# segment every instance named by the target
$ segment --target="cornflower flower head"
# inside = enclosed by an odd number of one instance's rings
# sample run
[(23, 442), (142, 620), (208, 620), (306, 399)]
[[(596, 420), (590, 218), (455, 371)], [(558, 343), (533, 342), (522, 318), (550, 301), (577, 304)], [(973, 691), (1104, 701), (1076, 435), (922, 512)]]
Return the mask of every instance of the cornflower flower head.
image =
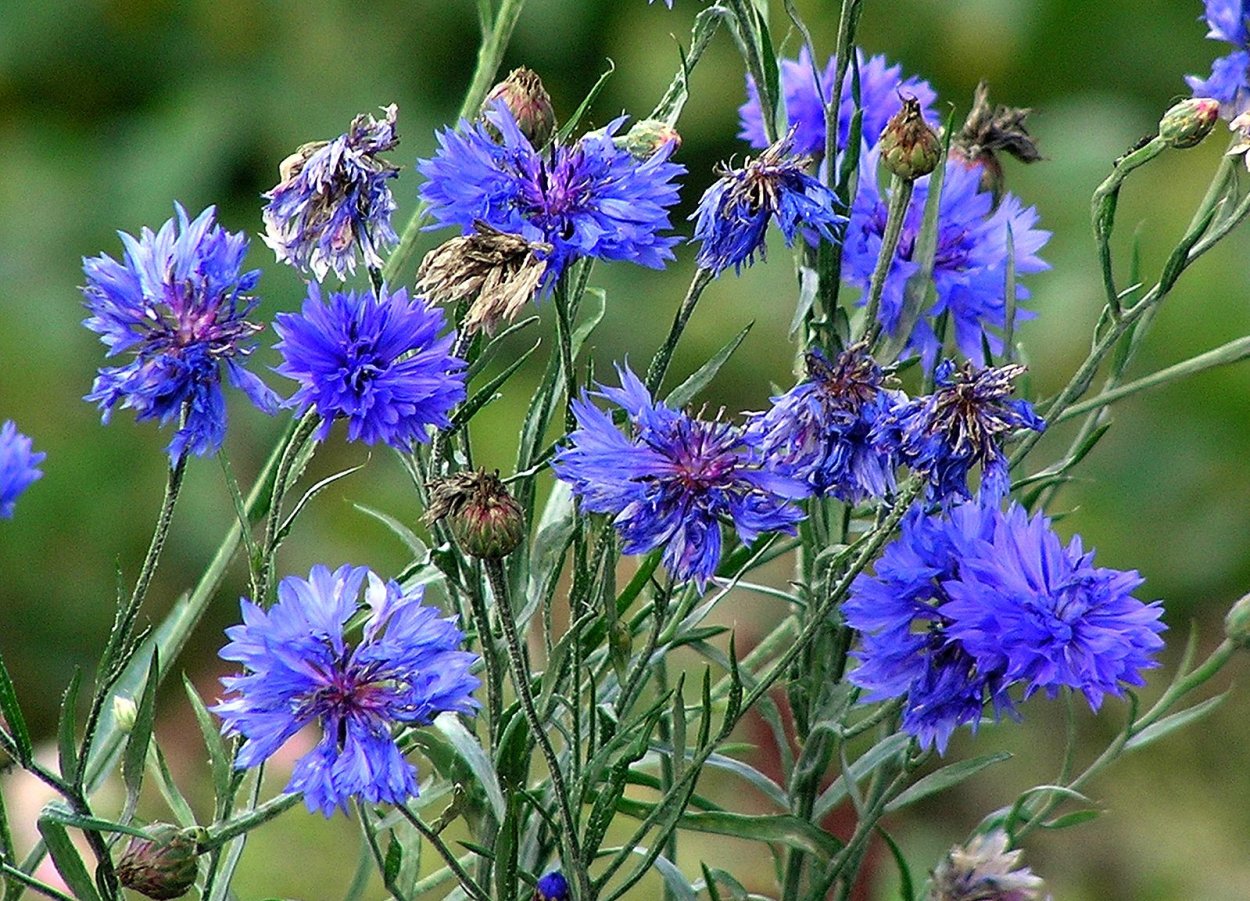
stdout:
[[(790, 129), (794, 130), (794, 152), (818, 158), (824, 155), (826, 147), (825, 101), (832, 99), (837, 60), (831, 57), (822, 71), (817, 71), (808, 49), (803, 47), (797, 60), (782, 59), (780, 65), (780, 82)], [(910, 76), (903, 78), (900, 65), (890, 66), (883, 55), (867, 57), (857, 50), (860, 95), (863, 112), (862, 135), (870, 147), (875, 145), (887, 122), (902, 106), (901, 94), (914, 96), (922, 107), (925, 119), (934, 122), (934, 116), (929, 108), (936, 99), (936, 94), (926, 82)], [(753, 79), (747, 75), (747, 101), (739, 109), (741, 129), (738, 136), (760, 150), (768, 146), (757, 88)], [(845, 148), (849, 139), (850, 124), (857, 107), (854, 100), (852, 73), (848, 70), (842, 85), (838, 114), (838, 148)]]
[[(941, 347), (933, 326), (942, 313), (948, 313), (958, 348), (968, 359), (984, 359), (983, 339), (995, 354), (1001, 352), (1002, 340), (993, 330), (1006, 327), (1006, 286), (1009, 263), (1013, 258), (1016, 275), (1028, 275), (1049, 267), (1037, 254), (1050, 238), (1050, 232), (1035, 228), (1038, 217), (1035, 207), (1025, 207), (1018, 198), (1007, 192), (996, 205), (994, 192), (981, 189), (981, 167), (950, 159), (946, 164), (939, 202), (937, 244), (933, 267), (935, 300), (932, 306), (905, 317), (906, 283), (921, 267), (914, 255), (923, 220), (930, 178), (917, 179), (895, 254), (885, 278), (878, 315), (883, 331), (896, 338), (905, 338), (907, 350), (919, 354), (930, 368)], [(888, 217), (888, 193), (877, 186), (877, 153), (868, 152), (861, 163), (859, 188), (853, 201), (843, 243), (844, 279), (866, 292), (879, 255)], [(1017, 303), (1028, 300), (1029, 289), (1017, 283)], [(1016, 307), (1016, 319), (1030, 318), (1032, 312)]]
[(882, 497), (894, 489), (894, 450), (871, 440), (874, 425), (907, 399), (900, 392), (886, 387), (884, 372), (861, 344), (846, 349), (832, 362), (818, 349), (810, 349), (806, 356), (807, 378), (793, 389), (774, 399), (770, 410), (750, 415), (746, 430), (747, 440), (772, 470), (806, 482), (815, 495), (831, 494), (853, 504), (870, 497)]
[(1213, 62), (1211, 75), (1205, 79), (1193, 75), (1184, 77), (1195, 97), (1216, 99), (1220, 105), (1220, 116), (1230, 120), (1250, 110), (1250, 10), (1246, 9), (1245, 0), (1206, 0), (1204, 17), (1209, 27), (1206, 37), (1230, 44), (1236, 49)]
[(572, 144), (554, 144), (543, 154), (524, 136), (508, 108), (499, 102), (479, 122), (461, 121), (458, 130), (443, 130), (438, 136), (440, 148), (433, 158), (419, 162), (418, 169), (427, 180), (420, 192), (437, 227), (456, 226), (467, 236), (479, 221), (501, 232), (517, 235), (536, 248), (549, 244), (542, 289), (550, 288), (572, 261), (584, 257), (631, 262), (652, 268), (662, 268), (679, 238), (662, 233), (670, 228), (668, 209), (679, 199), (674, 178), (686, 170), (668, 160), (675, 145), (667, 142), (641, 162), (612, 140), (625, 118), (618, 118), (600, 131), (586, 134)]
[(1160, 603), (1144, 604), (1131, 595), (1143, 582), (1137, 573), (1093, 566), (1093, 552), (1085, 553), (1078, 535), (1065, 548), (1042, 513), (1030, 518), (1024, 509), (1014, 504), (1006, 513), (993, 515), (993, 535), (974, 547), (961, 559), (957, 578), (943, 584), (948, 600), (938, 610), (951, 621), (945, 632), (975, 658), (980, 668), (1002, 673), (1007, 680), (1025, 683), (1025, 698), (1041, 688), (1053, 699), (1062, 687), (1082, 692), (1095, 711), (1106, 694), (1122, 695), (1124, 685), (1144, 685), (1141, 671), (1158, 665), (1151, 656), (1163, 646)]
[(404, 288), (391, 292), (332, 292), (324, 302), (319, 287), (312, 282), (300, 313), (279, 313), (273, 326), (281, 339), (275, 346), (284, 359), (275, 371), (299, 382), (299, 387), (286, 404), (302, 412), (313, 406), (323, 421), (316, 435), (324, 439), (336, 418), (347, 419), (349, 440), (373, 444), (380, 441), (403, 451), (429, 439), (428, 429), (449, 427), (449, 411), (466, 396), (463, 361), (451, 355), (455, 332), (438, 335), (446, 322), (442, 311), (416, 298), (410, 299)]
[(930, 495), (937, 498), (971, 497), (967, 476), (974, 465), (981, 465), (981, 491), (987, 496), (997, 498), (1005, 496), (1010, 486), (1007, 460), (1000, 445), (1011, 432), (1018, 429), (1044, 430), (1045, 424), (1027, 400), (1010, 398), (1014, 379), (1026, 370), (1020, 365), (978, 368), (968, 361), (959, 369), (948, 359), (936, 368), (934, 393), (907, 401), (878, 423), (873, 439), (897, 450), (901, 462), (931, 479)]
[(872, 574), (857, 575), (842, 609), (848, 625), (860, 633), (860, 648), (851, 654), (859, 663), (847, 678), (865, 691), (864, 703), (903, 698), (902, 728), (917, 739), (921, 746), (944, 753), (953, 731), (964, 723), (977, 730), (987, 701), (992, 705), (994, 716), (1015, 715), (1003, 671), (987, 668), (948, 634), (952, 620), (941, 609), (949, 599), (943, 586), (960, 572), (960, 561), (978, 544), (994, 535), (993, 508), (970, 502), (930, 516), (919, 505), (908, 511), (902, 522), (899, 537), (886, 546)]
[(138, 239), (119, 232), (125, 251), (122, 263), (105, 254), (82, 261), (87, 283), (82, 290), (90, 315), (84, 322), (108, 349), (107, 358), (131, 351), (134, 359), (123, 365), (101, 368), (86, 399), (98, 404), (107, 423), (115, 406), (135, 409), (137, 420), (156, 419), (162, 424), (186, 414), (166, 449), (172, 462), (189, 452), (201, 456), (217, 452), (223, 441), (228, 417), (221, 389), (222, 368), (231, 384), (242, 390), (256, 406), (271, 414), (277, 407), (278, 397), (240, 363), (255, 349), (253, 337), (262, 327), (244, 319), (258, 303), (249, 293), (258, 281), (259, 271), (239, 272), (249, 243), (245, 235), (228, 232), (215, 223), (215, 207), (209, 207), (191, 222), (182, 206), (175, 204), (176, 214), (155, 233), (144, 227)]
[(997, 829), (988, 833), (976, 835), (964, 845), (951, 848), (933, 872), (930, 890), (926, 897), (927, 901), (1038, 901), (1044, 880), (1034, 874), (1029, 867), (1019, 867), (1022, 850), (1009, 850), (1009, 840), (1005, 831)]
[(792, 532), (804, 513), (790, 502), (811, 492), (803, 482), (763, 468), (737, 428), (728, 422), (696, 419), (653, 400), (644, 385), (627, 367), (618, 366), (621, 388), (602, 387), (597, 394), (625, 410), (631, 426), (625, 435), (613, 424), (612, 415), (597, 408), (585, 392), (573, 406), (578, 427), (568, 436), (568, 444), (556, 454), (554, 467), (558, 477), (570, 484), (584, 512), (612, 514), (625, 554), (641, 554), (663, 547), (663, 563), (677, 580), (694, 579), (702, 590), (714, 575), (722, 553), (721, 520), (730, 522), (744, 543), (767, 531)]
[(846, 220), (835, 212), (836, 197), (829, 188), (804, 170), (811, 159), (793, 154), (791, 137), (787, 136), (738, 169), (726, 167), (719, 170), (720, 177), (704, 194), (694, 215), (696, 223), (693, 239), (703, 242), (695, 258), (699, 267), (718, 273), (732, 265), (737, 273), (744, 264), (750, 267), (758, 251), (762, 260), (766, 255), (765, 238), (769, 222), (775, 218), (788, 246), (792, 246), (796, 235), (802, 230), (814, 232), (830, 242), (837, 241), (833, 228)]
[(14, 422), (6, 420), (0, 427), (0, 518), (8, 519), (13, 517), (16, 499), (35, 481), (42, 477), (43, 473), (37, 466), (46, 458), (46, 453), (33, 451), (31, 439), (18, 431)]
[(398, 242), (390, 220), (396, 206), (388, 183), (400, 170), (377, 156), (397, 146), (396, 124), (397, 108), (393, 103), (383, 109), (385, 117), (380, 121), (365, 113), (354, 118), (347, 132), (330, 142), (314, 142), (304, 145), (280, 164), (280, 183), (263, 196), (269, 201), (262, 213), (266, 229), (264, 242), (274, 250), (278, 261), (313, 274), (319, 282), (332, 269), (341, 280), (355, 272), (358, 248), (367, 266), (380, 270), (383, 262), (378, 252)]
[[(470, 713), (478, 706), (471, 695), (480, 682), (468, 672), (477, 656), (460, 649), (464, 637), (453, 618), (443, 618), (438, 609), (422, 604), (422, 586), (406, 592), (394, 580), (385, 582), (365, 567), (343, 566), (332, 572), (325, 566), (314, 566), (307, 580), (288, 576), (278, 585), (278, 600), (268, 611), (247, 599), (241, 601), (243, 623), (225, 630), (230, 641), (219, 653), (223, 659), (241, 664), (246, 672), (221, 679), (229, 697), (211, 708), (223, 721), (223, 733), (245, 737), (235, 761), (240, 770), (261, 764), (299, 730), (313, 723), (320, 725), (321, 741), (297, 762), (285, 791), (302, 792), (308, 809), (329, 816), (353, 797), (371, 803), (400, 804), (418, 793), (415, 767), (407, 762), (392, 732), (395, 727), (427, 725), (441, 712)], [(357, 612), (359, 594), (366, 579), (365, 598), (368, 613), (359, 642), (349, 646), (344, 627)]]

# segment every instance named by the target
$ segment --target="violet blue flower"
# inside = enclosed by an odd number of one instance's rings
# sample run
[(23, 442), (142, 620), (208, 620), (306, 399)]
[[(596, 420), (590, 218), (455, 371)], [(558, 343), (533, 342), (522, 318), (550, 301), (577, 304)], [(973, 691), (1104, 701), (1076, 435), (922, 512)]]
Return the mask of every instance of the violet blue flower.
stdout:
[(1206, 0), (1204, 17), (1209, 27), (1206, 37), (1231, 44), (1234, 50), (1213, 62), (1211, 75), (1205, 79), (1191, 75), (1184, 78), (1196, 97), (1216, 99), (1220, 105), (1220, 116), (1230, 120), (1250, 110), (1250, 11), (1246, 7), (1245, 0)]
[[(241, 769), (259, 765), (306, 725), (317, 723), (321, 734), (317, 745), (297, 761), (286, 791), (303, 793), (308, 809), (329, 816), (353, 797), (370, 803), (401, 804), (418, 793), (415, 767), (406, 761), (392, 733), (396, 726), (426, 726), (441, 712), (471, 713), (477, 706), (472, 696), (480, 681), (468, 672), (477, 656), (460, 649), (464, 637), (453, 619), (422, 603), (422, 586), (406, 592), (394, 581), (385, 582), (367, 568), (343, 566), (332, 572), (325, 566), (314, 566), (307, 580), (287, 576), (278, 586), (278, 601), (267, 611), (246, 598), (241, 601), (243, 623), (225, 630), (230, 640), (219, 656), (244, 666), (245, 673), (221, 679), (229, 697), (211, 708), (223, 719), (223, 733), (245, 737), (234, 764)], [(365, 601), (369, 611), (360, 642), (351, 648), (344, 637), (345, 625), (358, 611), (358, 597), (366, 578)]]
[(43, 473), (37, 467), (46, 457), (46, 453), (33, 451), (31, 439), (17, 431), (15, 422), (5, 421), (0, 427), (0, 519), (12, 519), (16, 499), (35, 481), (42, 477)]
[(569, 895), (569, 889), (567, 881), (561, 872), (554, 871), (547, 874), (537, 881), (534, 897), (534, 901), (568, 901)]
[(243, 319), (258, 303), (251, 295), (260, 271), (239, 272), (249, 243), (246, 235), (227, 232), (214, 222), (215, 208), (210, 206), (191, 222), (182, 206), (175, 204), (176, 214), (155, 233), (144, 227), (137, 240), (126, 233), (118, 233), (126, 249), (122, 263), (106, 255), (83, 259), (87, 285), (82, 289), (90, 315), (83, 324), (99, 335), (109, 358), (130, 351), (134, 359), (123, 365), (101, 368), (86, 399), (98, 404), (107, 423), (115, 406), (135, 409), (137, 420), (156, 419), (163, 425), (186, 413), (167, 448), (172, 462), (189, 452), (201, 456), (214, 453), (221, 447), (228, 419), (221, 389), (222, 368), (231, 384), (244, 391), (254, 404), (269, 414), (276, 410), (278, 397), (240, 363), (256, 348), (253, 337), (262, 327)]

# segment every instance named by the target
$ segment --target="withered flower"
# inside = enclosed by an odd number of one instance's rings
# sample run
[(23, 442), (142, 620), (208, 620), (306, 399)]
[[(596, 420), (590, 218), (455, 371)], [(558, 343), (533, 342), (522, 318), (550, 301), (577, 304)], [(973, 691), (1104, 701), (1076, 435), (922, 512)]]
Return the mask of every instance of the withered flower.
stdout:
[(997, 153), (1004, 152), (1025, 163), (1031, 163), (1042, 159), (1035, 140), (1028, 133), (1025, 122), (1033, 109), (991, 105), (988, 84), (982, 80), (975, 89), (973, 106), (962, 127), (952, 138), (950, 152), (970, 168), (979, 164), (982, 168), (981, 190), (992, 191), (997, 203), (1003, 192), (1003, 172)]

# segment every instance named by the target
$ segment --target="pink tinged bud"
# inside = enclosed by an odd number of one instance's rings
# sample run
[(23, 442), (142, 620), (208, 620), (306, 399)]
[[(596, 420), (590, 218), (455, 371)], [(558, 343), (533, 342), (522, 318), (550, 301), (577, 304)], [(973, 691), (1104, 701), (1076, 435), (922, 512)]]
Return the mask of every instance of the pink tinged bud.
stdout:
[(522, 67), (513, 70), (505, 80), (495, 85), (488, 94), (483, 104), (483, 110), (488, 110), (498, 101), (502, 100), (511, 113), (520, 130), (537, 150), (548, 144), (556, 128), (556, 119), (550, 97), (537, 74), (527, 68)]
[(639, 160), (646, 160), (664, 148), (670, 148), (670, 154), (676, 152), (681, 146), (682, 138), (674, 127), (660, 120), (644, 119), (634, 124), (623, 138), (616, 140), (626, 151)]
[(1159, 136), (1171, 147), (1177, 149), (1186, 149), (1197, 145), (1210, 133), (1218, 117), (1220, 107), (1218, 101), (1208, 98), (1191, 98), (1177, 103), (1164, 114), (1159, 125)]
[(121, 885), (152, 899), (172, 899), (181, 897), (191, 889), (196, 879), (197, 834), (200, 830), (182, 829), (171, 824), (157, 823), (146, 828), (149, 838), (132, 837), (117, 866), (116, 872)]
[(907, 180), (914, 180), (929, 174), (935, 169), (940, 159), (942, 150), (941, 142), (937, 134), (923, 119), (919, 102), (913, 97), (905, 97), (900, 111), (891, 118), (882, 132), (878, 146), (881, 160), (889, 172)]

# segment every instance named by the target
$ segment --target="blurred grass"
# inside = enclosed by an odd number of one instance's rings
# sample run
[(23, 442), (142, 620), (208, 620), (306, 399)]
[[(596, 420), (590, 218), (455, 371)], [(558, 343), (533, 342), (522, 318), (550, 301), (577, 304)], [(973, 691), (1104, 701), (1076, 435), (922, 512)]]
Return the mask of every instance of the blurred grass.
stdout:
[[(114, 231), (159, 225), (179, 199), (193, 213), (214, 202), (226, 227), (258, 234), (260, 194), (276, 181), (276, 165), (296, 144), (339, 134), (355, 113), (398, 102), (403, 142), (394, 160), (406, 165), (434, 150), (433, 131), (453, 115), (471, 71), (477, 31), (473, 4), (418, 2), (255, 3), (238, 0), (6, 0), (0, 34), (0, 419), (13, 418), (48, 456), (44, 477), (21, 501), (15, 521), (0, 523), (0, 646), (37, 728), (47, 735), (61, 689), (75, 666), (91, 668), (110, 617), (119, 567), (128, 585), (140, 562), (161, 492), (166, 435), (120, 411), (108, 428), (81, 399), (103, 357), (97, 339), (80, 326), (81, 257), (121, 251)], [(1032, 122), (1047, 160), (1029, 169), (1008, 163), (1009, 184), (1055, 233), (1044, 254), (1054, 269), (1028, 280), (1038, 317), (1021, 327), (1038, 391), (1054, 392), (1083, 355), (1100, 300), (1088, 223), (1088, 196), (1115, 156), (1153, 127), (1161, 111), (1186, 93), (1182, 74), (1204, 73), (1221, 47), (1203, 39), (1199, 2), (1089, 3), (1075, 0), (869, 0), (861, 42), (931, 81), (942, 99), (964, 108), (978, 79), (990, 80), (996, 100), (1038, 109)], [(1163, 597), (1176, 641), (1196, 620), (1206, 648), (1216, 642), (1223, 609), (1250, 584), (1250, 482), (1248, 478), (1250, 370), (1233, 367), (1117, 406), (1117, 424), (1055, 507), (1073, 511), (1059, 528), (1082, 533), (1102, 564), (1142, 571), (1145, 598)], [(1131, 759), (1091, 790), (1109, 815), (1093, 825), (1031, 839), (1027, 859), (1063, 899), (1242, 898), (1250, 873), (1239, 839), (1250, 827), (1250, 788), (1239, 774), (1248, 701), (1236, 695), (1203, 725)], [(697, 3), (677, 0), (673, 12), (638, 1), (535, 0), (522, 18), (504, 68), (525, 63), (538, 71), (566, 115), (612, 59), (618, 68), (591, 114), (595, 122), (648, 111), (670, 78)], [(790, 376), (791, 351), (784, 342), (794, 284), (788, 255), (779, 245), (766, 265), (718, 282), (705, 296), (672, 371), (676, 379), (752, 320), (751, 336), (704, 398), (711, 408), (756, 409)], [(1057, 760), (1063, 719), (1055, 704), (1025, 706), (1026, 727), (1004, 725), (958, 742), (955, 754), (1010, 748), (1019, 756), (986, 779), (892, 824), (921, 873), (988, 810), (1009, 803), (1028, 780), (1043, 781)], [(379, 451), (371, 467), (328, 493), (301, 523), (281, 566), (289, 573), (348, 560), (392, 573), (403, 563), (403, 549), (352, 503), (378, 507), (413, 521), (419, 511), (397, 460)], [(1207, 256), (1180, 282), (1136, 365), (1138, 375), (1250, 331), (1248, 239), (1243, 232)], [(1187, 221), (1223, 148), (1221, 133), (1197, 150), (1169, 153), (1130, 182), (1119, 208), (1121, 256), (1139, 222), (1146, 272), (1154, 271)], [(600, 266), (610, 305), (592, 353), (599, 373), (628, 353), (638, 367), (660, 341), (692, 270), (685, 251), (666, 273)], [(734, 137), (742, 87), (740, 62), (722, 34), (695, 73), (679, 159), (689, 168), (679, 230), (717, 162), (745, 149)], [(239, 887), (245, 897), (273, 891), (313, 899), (349, 879), (355, 841), (338, 858), (324, 854), (351, 831), (295, 813), (301, 831), (258, 838)], [(149, 606), (153, 620), (193, 580), (231, 520), (216, 462), (194, 462)], [(481, 418), (474, 433), (479, 463), (508, 468), (523, 393), (537, 375), (527, 373)], [(241, 480), (255, 472), (280, 426), (233, 398), (228, 449)], [(208, 688), (223, 627), (235, 620), (243, 580), (237, 572), (200, 630), (197, 656), (184, 661)], [(263, 316), (298, 305), (302, 285), (256, 240), (250, 262), (263, 268)], [(800, 1), (822, 56), (833, 43), (835, 4)], [(368, 452), (334, 440), (318, 464), (328, 470), (362, 460)], [(1102, 719), (1081, 718), (1086, 733), (1106, 739), (1125, 708), (1111, 700)], [(418, 179), (409, 170), (395, 183), (401, 223), (414, 208)], [(733, 608), (744, 626), (758, 616), (758, 598)], [(721, 843), (692, 840), (688, 846), (716, 851)]]

